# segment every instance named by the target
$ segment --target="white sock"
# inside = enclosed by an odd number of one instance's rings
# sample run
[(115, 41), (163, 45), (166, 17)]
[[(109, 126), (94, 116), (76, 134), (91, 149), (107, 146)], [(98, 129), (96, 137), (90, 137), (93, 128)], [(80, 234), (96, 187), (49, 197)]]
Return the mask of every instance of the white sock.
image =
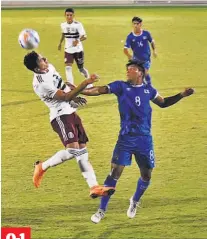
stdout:
[(74, 158), (74, 155), (69, 152), (70, 149), (65, 149), (67, 150), (61, 150), (59, 151), (54, 155), (50, 158), (44, 162), (43, 161), (42, 168), (43, 170), (47, 170), (49, 167), (53, 167), (58, 165), (66, 161), (66, 160), (70, 160), (70, 159)]
[(67, 82), (72, 83), (70, 84), (74, 84), (74, 81), (72, 71), (72, 66), (66, 66), (65, 69)]
[(79, 150), (79, 156), (76, 156), (76, 159), (78, 163), (83, 176), (86, 180), (87, 183), (90, 188), (94, 186), (98, 185), (98, 182), (97, 182), (95, 173), (91, 164), (88, 160), (88, 153), (86, 148), (84, 148)]

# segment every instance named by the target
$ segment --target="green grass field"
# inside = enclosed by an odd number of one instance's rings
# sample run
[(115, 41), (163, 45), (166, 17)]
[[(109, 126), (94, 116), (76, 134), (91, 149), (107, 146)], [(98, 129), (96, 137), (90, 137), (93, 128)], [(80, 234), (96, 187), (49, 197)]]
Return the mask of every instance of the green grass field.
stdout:
[[(37, 160), (44, 160), (63, 148), (59, 139), (53, 131), (49, 123), (48, 110), (32, 91), (32, 73), (26, 70), (22, 63), (26, 51), (20, 47), (17, 40), (19, 32), (24, 28), (33, 28), (39, 32), (41, 39), (41, 43), (38, 51), (47, 57), (56, 67), (65, 79), (63, 56), (63, 52), (58, 52), (57, 47), (60, 36), (60, 24), (64, 19), (64, 9), (50, 10), (2, 10), (2, 226), (10, 227), (31, 226), (32, 230), (32, 239), (66, 239), (70, 238), (85, 239), (165, 238), (207, 238), (206, 207), (207, 203), (206, 154), (207, 110), (206, 106), (207, 84), (206, 78), (207, 50), (206, 40), (207, 34), (207, 8), (138, 8), (114, 9), (76, 9), (77, 20), (83, 23), (87, 32), (88, 40), (84, 42), (85, 54), (85, 66), (92, 72), (98, 73), (101, 77), (101, 85), (105, 84), (117, 79), (124, 79), (126, 58), (123, 54), (123, 41), (131, 29), (131, 18), (135, 15), (141, 16), (144, 20), (144, 28), (150, 30), (156, 42), (159, 57), (152, 62), (151, 73), (153, 83), (161, 95), (166, 96), (176, 94), (186, 86), (191, 86), (195, 88), (196, 94), (180, 102), (171, 108), (161, 109), (153, 105), (153, 132), (157, 165), (154, 171), (151, 185), (143, 198), (143, 207), (134, 220), (129, 220), (126, 215), (130, 197), (134, 192), (139, 173), (135, 163), (126, 169), (118, 184), (116, 193), (110, 202), (106, 218), (98, 225), (91, 223), (90, 217), (96, 211), (100, 201), (89, 199), (89, 190), (80, 173), (77, 164), (74, 160), (61, 165), (48, 171), (40, 188), (35, 190), (32, 183), (33, 163)], [(90, 140), (88, 147), (90, 158), (101, 184), (109, 172), (111, 155), (116, 141), (119, 129), (119, 119), (116, 98), (111, 95), (88, 98), (88, 106), (80, 110), (79, 114), (82, 118)], [(73, 72), (77, 83), (83, 79), (74, 65)]]

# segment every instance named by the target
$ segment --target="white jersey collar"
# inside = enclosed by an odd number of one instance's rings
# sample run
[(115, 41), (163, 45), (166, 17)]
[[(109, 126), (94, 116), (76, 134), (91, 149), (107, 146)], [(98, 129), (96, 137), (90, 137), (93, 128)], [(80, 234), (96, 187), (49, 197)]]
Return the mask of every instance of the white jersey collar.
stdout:
[(132, 34), (135, 36), (141, 36), (143, 34), (143, 30), (142, 29), (140, 34), (135, 34), (132, 30)]

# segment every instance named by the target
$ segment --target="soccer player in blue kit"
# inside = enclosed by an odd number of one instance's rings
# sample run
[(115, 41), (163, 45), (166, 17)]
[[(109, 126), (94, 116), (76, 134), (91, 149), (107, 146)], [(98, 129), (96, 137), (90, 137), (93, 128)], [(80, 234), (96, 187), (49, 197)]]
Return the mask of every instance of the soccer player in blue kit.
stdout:
[[(140, 199), (150, 184), (151, 174), (155, 164), (155, 160), (153, 146), (153, 142), (151, 134), (151, 114), (152, 110), (150, 105), (150, 101), (162, 108), (168, 107), (176, 103), (183, 98), (189, 96), (195, 92), (192, 88), (186, 88), (184, 91), (173, 96), (164, 98), (158, 94), (157, 90), (150, 85), (143, 83), (144, 75), (145, 70), (143, 66), (138, 64), (137, 62), (132, 61), (127, 64), (127, 81), (115, 81), (105, 86), (99, 86), (84, 90), (84, 94), (92, 96), (111, 93), (117, 95), (121, 123), (121, 127), (117, 143), (114, 150), (111, 163), (111, 171), (103, 184), (108, 187), (116, 187), (117, 182), (126, 166), (131, 165), (132, 155), (135, 155), (135, 160), (139, 167), (141, 176), (138, 181), (135, 193), (130, 199), (130, 204), (126, 215), (130, 218), (135, 218), (137, 207), (139, 207)], [(92, 222), (99, 223), (104, 216), (109, 201), (111, 196), (102, 196), (98, 211), (91, 217)]]
[[(128, 35), (124, 46), (124, 54), (127, 56), (129, 60), (133, 60), (132, 59), (137, 61), (144, 66), (145, 70), (145, 79), (146, 83), (151, 84), (151, 78), (149, 74), (149, 71), (151, 63), (151, 52), (149, 44), (150, 43), (152, 48), (154, 57), (157, 57), (157, 53), (155, 47), (155, 43), (149, 31), (143, 30), (142, 27), (142, 19), (138, 17), (133, 17), (132, 22), (133, 27), (133, 31)], [(133, 54), (133, 56), (130, 54), (128, 49), (130, 49), (131, 47)]]

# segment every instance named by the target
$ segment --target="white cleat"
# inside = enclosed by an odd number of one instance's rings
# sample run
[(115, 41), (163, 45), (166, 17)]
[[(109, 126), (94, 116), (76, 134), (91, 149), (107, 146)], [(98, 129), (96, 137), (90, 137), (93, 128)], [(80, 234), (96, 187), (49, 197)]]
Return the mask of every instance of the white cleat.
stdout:
[(137, 202), (133, 200), (133, 197), (130, 198), (130, 203), (129, 207), (127, 211), (127, 216), (130, 218), (134, 218), (136, 214), (137, 210), (137, 208), (140, 208), (140, 203), (141, 205), (140, 201)]
[(92, 222), (97, 224), (98, 223), (102, 220), (100, 219), (103, 219), (105, 215), (104, 210), (100, 209), (98, 209), (98, 211), (94, 214), (91, 216), (91, 220)]

